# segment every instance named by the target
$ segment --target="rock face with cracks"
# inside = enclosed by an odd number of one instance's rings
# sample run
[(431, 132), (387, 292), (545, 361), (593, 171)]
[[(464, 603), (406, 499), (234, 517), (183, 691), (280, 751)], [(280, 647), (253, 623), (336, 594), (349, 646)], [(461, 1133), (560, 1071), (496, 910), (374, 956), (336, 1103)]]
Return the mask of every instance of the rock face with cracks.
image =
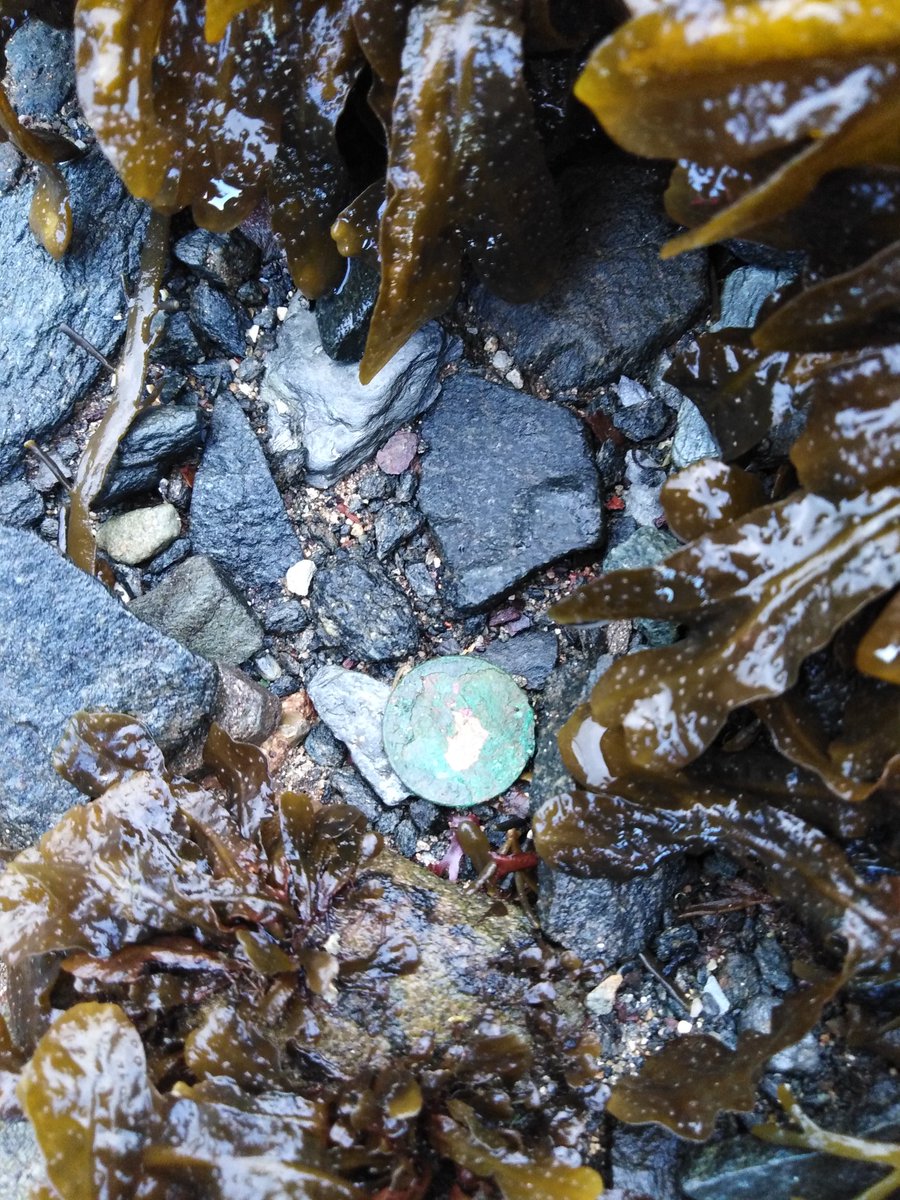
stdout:
[(423, 462), (418, 500), (441, 548), (443, 562), (451, 578), (451, 595), (460, 610), (479, 609), (502, 595), (530, 572), (569, 553), (594, 546), (601, 533), (596, 471), (589, 454), (582, 426), (574, 415), (560, 406), (462, 373), (445, 383), (441, 401), (425, 422), (422, 433), (431, 450)]

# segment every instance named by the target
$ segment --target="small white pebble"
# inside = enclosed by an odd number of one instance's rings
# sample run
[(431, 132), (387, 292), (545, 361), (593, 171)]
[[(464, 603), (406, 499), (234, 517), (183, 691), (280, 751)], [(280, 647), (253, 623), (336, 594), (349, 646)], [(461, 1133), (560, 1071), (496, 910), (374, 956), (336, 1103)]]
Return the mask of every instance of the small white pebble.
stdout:
[(285, 584), (288, 591), (295, 595), (303, 597), (308, 595), (313, 577), (316, 571), (316, 564), (310, 559), (302, 559), (290, 567), (286, 573)]
[(706, 963), (707, 971), (712, 972), (717, 971), (718, 967), (718, 961), (714, 958), (712, 958)]
[(254, 323), (246, 332), (246, 337), (248, 341), (255, 344), (260, 334), (260, 327)]
[(586, 1005), (591, 1012), (598, 1016), (608, 1015), (613, 1011), (616, 994), (623, 980), (623, 976), (617, 973), (608, 976), (589, 992), (585, 1001)]
[(703, 989), (703, 993), (710, 996), (718, 1008), (719, 1015), (726, 1013), (732, 1007), (716, 977), (710, 974)]
[(690, 1016), (693, 1020), (700, 1016), (703, 1010), (702, 1000), (698, 997), (695, 997), (692, 1001), (690, 1007)]
[(693, 1028), (692, 1022), (685, 1019), (683, 1019), (678, 1021), (676, 1028), (676, 1032), (679, 1034), (687, 1034), (691, 1032)]
[(276, 309), (276, 317), (279, 322), (283, 322), (286, 318), (288, 311), (287, 306), (278, 306)]
[(492, 356), (491, 361), (492, 365), (498, 372), (503, 373), (508, 372), (513, 365), (512, 357), (506, 350), (498, 349)]
[(506, 373), (505, 378), (514, 388), (521, 390), (524, 386), (524, 381), (521, 373), (518, 368), (514, 367)]

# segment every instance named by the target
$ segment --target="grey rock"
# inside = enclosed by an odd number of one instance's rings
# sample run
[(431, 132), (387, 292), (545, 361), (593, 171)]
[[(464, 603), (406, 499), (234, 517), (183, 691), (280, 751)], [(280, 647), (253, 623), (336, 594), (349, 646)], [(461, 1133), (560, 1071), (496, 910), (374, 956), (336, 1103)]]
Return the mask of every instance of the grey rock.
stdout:
[(637, 381), (624, 376), (619, 379), (615, 389), (618, 402), (612, 416), (613, 424), (633, 442), (648, 442), (657, 439), (662, 435), (669, 420), (669, 412), (663, 399), (653, 394)]
[(332, 293), (316, 302), (315, 315), (322, 346), (328, 356), (339, 362), (357, 363), (362, 357), (380, 283), (379, 271), (359, 258), (349, 258), (343, 281)]
[(428, 832), (438, 818), (440, 811), (439, 806), (421, 798), (416, 797), (409, 804), (409, 815), (418, 830), (422, 832)]
[[(841, 1200), (858, 1195), (885, 1175), (884, 1168), (837, 1157), (829, 1154), (767, 1144), (748, 1135), (725, 1139), (700, 1148), (691, 1157), (682, 1177), (682, 1190), (692, 1200), (756, 1200), (763, 1195), (768, 1200), (792, 1200), (799, 1196), (825, 1200)], [(856, 1111), (846, 1110), (824, 1118), (816, 1112), (815, 1117), (824, 1127), (877, 1141), (896, 1141), (900, 1133), (900, 1106), (896, 1098), (896, 1084), (891, 1080), (889, 1096), (870, 1095), (864, 1107)]]
[(415, 473), (411, 471), (406, 471), (397, 478), (394, 495), (398, 502), (407, 503), (413, 500), (416, 494), (418, 487), (418, 479)]
[(282, 668), (277, 659), (271, 654), (267, 652), (260, 655), (255, 659), (254, 664), (261, 677), (268, 682), (271, 683), (280, 678), (283, 673)]
[(178, 458), (189, 454), (200, 444), (203, 428), (203, 418), (197, 404), (165, 404), (151, 408), (139, 415), (123, 440), (102, 497), (107, 503), (125, 496), (154, 488), (168, 465)]
[(175, 258), (202, 278), (227, 290), (236, 290), (259, 271), (261, 257), (259, 248), (238, 230), (227, 234), (219, 234), (197, 228), (179, 239), (172, 248)]
[(37, 1193), (38, 1186), (45, 1177), (43, 1155), (39, 1147), (31, 1123), (25, 1120), (0, 1120), (0, 1177), (3, 1181), (5, 1200), (25, 1200)]
[(159, 339), (151, 352), (151, 360), (182, 367), (193, 367), (204, 358), (205, 352), (196, 336), (188, 313), (184, 311), (177, 311), (173, 313), (158, 312), (154, 319), (154, 325), (158, 322), (160, 328)]
[(420, 529), (424, 522), (423, 514), (414, 506), (403, 504), (387, 504), (376, 516), (374, 524), (378, 559), (383, 560), (390, 557), (398, 547)]
[(186, 537), (180, 537), (148, 564), (145, 568), (147, 575), (151, 577), (161, 575), (178, 563), (189, 557), (192, 552), (192, 541)]
[(678, 410), (672, 448), (672, 463), (676, 470), (680, 470), (702, 459), (712, 457), (717, 458), (721, 457), (721, 449), (709, 426), (693, 401), (685, 396)]
[(246, 331), (251, 323), (243, 309), (214, 287), (204, 281), (197, 286), (191, 299), (190, 318), (194, 330), (200, 339), (232, 356), (242, 357), (247, 351)]
[(313, 586), (314, 611), (324, 640), (330, 645), (342, 647), (351, 657), (372, 662), (391, 660), (413, 653), (418, 647), (418, 631), (412, 610), (407, 599), (374, 564), (368, 567), (349, 554), (341, 554), (315, 575)]
[[(648, 875), (626, 881), (580, 878), (539, 865), (539, 891), (537, 908), (542, 930), (549, 938), (586, 959), (604, 958), (607, 962), (621, 962), (642, 950), (661, 926), (665, 908), (683, 873), (681, 858), (671, 858)], [(546, 687), (539, 721), (531, 791), (532, 809), (573, 786), (560, 754), (556, 735), (577, 705), (588, 697), (595, 679), (610, 663), (608, 657), (594, 664), (587, 654), (556, 670)]]
[(309, 615), (306, 609), (297, 601), (291, 600), (278, 601), (267, 608), (264, 617), (264, 625), (268, 632), (279, 634), (288, 634), (298, 632), (309, 624)]
[(23, 477), (0, 484), (0, 524), (20, 528), (28, 528), (38, 523), (44, 515), (44, 505), (40, 495)]
[(196, 653), (216, 662), (234, 665), (246, 661), (263, 646), (263, 632), (260, 623), (245, 601), (211, 559), (196, 554), (171, 569), (153, 590), (131, 602), (130, 611), (144, 621), (174, 638)]
[(29, 532), (0, 528), (0, 833), (4, 845), (18, 849), (32, 842), (79, 799), (78, 793), (52, 770), (49, 758), (69, 717), (80, 709), (103, 708), (130, 713), (142, 721), (165, 751), (182, 747), (212, 711), (216, 688), (215, 670), (210, 664), (135, 619), (99, 582), (88, 577)]
[(284, 504), (272, 478), (261, 447), (246, 417), (235, 400), (223, 394), (216, 402), (209, 437), (194, 482), (191, 505), (191, 534), (196, 550), (213, 558), (223, 566), (240, 586), (264, 586), (282, 581), (288, 568), (303, 555), (284, 508)]
[(438, 325), (432, 323), (416, 333), (367, 386), (360, 384), (356, 365), (333, 362), (322, 348), (315, 315), (307, 310), (298, 295), (290, 304), (287, 317), (279, 330), (277, 344), (269, 359), (260, 394), (268, 413), (268, 447), (275, 458), (303, 449), (307, 460), (305, 481), (316, 487), (327, 488), (369, 458), (391, 433), (424, 411), (435, 401), (440, 389), (438, 373), (448, 356), (448, 344)]
[(324, 721), (319, 721), (310, 731), (304, 743), (304, 748), (309, 757), (320, 766), (327, 768), (334, 768), (339, 766), (343, 763), (345, 756), (345, 750), (342, 744), (331, 731), (329, 727)]
[(383, 713), (391, 690), (387, 685), (360, 673), (335, 666), (327, 666), (320, 669), (309, 682), (307, 690), (320, 718), (348, 748), (356, 768), (383, 801), (390, 806), (398, 805), (411, 794), (393, 771), (385, 753), (382, 738)]
[(254, 681), (243, 672), (221, 663), (218, 668), (219, 689), (217, 693), (214, 719), (235, 740), (260, 744), (277, 728), (281, 714), (281, 702), (271, 692)]
[(426, 602), (433, 599), (437, 596), (437, 589), (430, 572), (424, 562), (415, 562), (405, 566), (405, 574), (411, 588), (420, 600)]
[(787, 1074), (815, 1076), (821, 1072), (823, 1065), (823, 1051), (814, 1033), (810, 1032), (797, 1042), (773, 1056), (768, 1065), (768, 1070)]
[(347, 768), (335, 771), (330, 775), (330, 783), (346, 802), (355, 806), (363, 812), (374, 829), (385, 834), (392, 834), (400, 820), (400, 813), (396, 808), (386, 807), (374, 792), (353, 768)]
[(423, 424), (423, 435), (431, 450), (423, 462), (418, 501), (441, 548), (444, 565), (450, 577), (452, 598), (462, 611), (481, 608), (502, 595), (533, 570), (565, 555), (594, 545), (601, 533), (601, 513), (597, 492), (597, 476), (587, 448), (582, 423), (563, 407), (468, 374), (461, 374), (446, 382), (441, 400)]
[(358, 490), (361, 498), (368, 501), (386, 499), (393, 495), (395, 487), (395, 479), (380, 470), (376, 469), (363, 476), (359, 481)]
[(19, 27), (6, 45), (7, 72), (6, 79), (9, 100), (20, 117), (52, 118), (57, 116), (66, 100), (73, 94), (75, 85), (74, 68), (73, 35), (70, 30), (57, 29), (37, 19), (29, 19)]
[(622, 481), (624, 475), (626, 447), (623, 445), (608, 437), (602, 444), (597, 452), (595, 460), (598, 473), (603, 489), (608, 492), (613, 490), (616, 485)]
[(169, 502), (145, 508), (135, 509), (111, 518), (100, 526), (97, 533), (97, 547), (110, 555), (115, 561), (129, 565), (136, 565), (145, 562), (166, 549), (177, 539), (181, 531), (181, 519), (176, 508)]
[(775, 937), (770, 935), (762, 938), (755, 949), (754, 955), (761, 977), (765, 983), (781, 992), (789, 990), (793, 984), (793, 977), (790, 964), (790, 957)]
[(0, 195), (4, 195), (13, 189), (18, 181), (22, 170), (23, 158), (11, 142), (5, 142), (0, 145)]
[[(682, 545), (672, 534), (651, 526), (645, 526), (638, 529), (628, 538), (611, 549), (603, 560), (603, 571), (653, 566)], [(677, 625), (668, 621), (639, 618), (633, 622), (650, 646), (656, 647), (670, 644), (677, 639)]]
[(126, 308), (120, 277), (135, 278), (147, 209), (128, 197), (105, 158), (97, 151), (62, 168), (70, 184), (74, 229), (72, 243), (65, 259), (57, 263), (36, 242), (27, 225), (33, 187), (26, 180), (0, 200), (0, 347), (0, 476), (6, 475), (22, 455), (23, 442), (46, 433), (65, 418), (101, 370), (99, 363), (74, 345), (59, 329), (60, 322), (68, 323), (108, 357), (114, 354), (126, 324), (113, 318)]
[(797, 273), (790, 269), (774, 269), (757, 266), (745, 266), (732, 271), (725, 280), (722, 288), (720, 318), (710, 326), (711, 330), (730, 328), (751, 328), (755, 325), (760, 308), (771, 293), (793, 281)]
[(524, 632), (506, 641), (490, 643), (482, 656), (485, 660), (515, 676), (524, 678), (528, 688), (537, 689), (543, 687), (556, 664), (558, 653), (558, 643), (554, 633), (534, 630)]
[(675, 230), (663, 213), (662, 195), (669, 171), (664, 166), (617, 159), (584, 166), (563, 179), (571, 238), (560, 259), (559, 281), (538, 301), (520, 305), (508, 303), (479, 288), (474, 295), (474, 308), (483, 333), (495, 333), (523, 375), (540, 376), (551, 389), (593, 388), (645, 369), (656, 352), (676, 339), (707, 306), (707, 259), (704, 252), (691, 252), (663, 262), (658, 255), (662, 244)]
[(402, 818), (398, 823), (391, 836), (396, 850), (405, 857), (412, 859), (415, 855), (418, 839), (418, 831), (413, 821), (408, 818)]
[(665, 519), (660, 500), (660, 489), (666, 478), (663, 470), (646, 465), (643, 456), (632, 449), (627, 449), (625, 456), (625, 514), (635, 520), (639, 526), (652, 526)]
[(621, 1190), (628, 1199), (683, 1200), (678, 1176), (686, 1153), (685, 1143), (666, 1129), (654, 1125), (632, 1126), (617, 1122), (612, 1135), (611, 1164), (613, 1188)]

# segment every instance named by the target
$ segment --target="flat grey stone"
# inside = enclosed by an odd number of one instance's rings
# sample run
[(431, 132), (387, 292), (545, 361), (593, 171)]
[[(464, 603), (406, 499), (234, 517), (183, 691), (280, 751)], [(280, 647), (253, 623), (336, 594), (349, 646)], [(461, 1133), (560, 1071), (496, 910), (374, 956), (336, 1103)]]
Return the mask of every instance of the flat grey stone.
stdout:
[(347, 746), (356, 768), (385, 804), (393, 806), (399, 804), (411, 794), (392, 769), (385, 753), (382, 737), (382, 724), (385, 708), (391, 689), (385, 684), (361, 673), (334, 666), (327, 666), (320, 669), (308, 684), (307, 690), (319, 716), (337, 738)]
[(121, 280), (136, 278), (147, 210), (129, 197), (99, 150), (61, 168), (70, 184), (74, 227), (71, 247), (62, 261), (56, 262), (36, 242), (27, 224), (33, 188), (27, 178), (0, 200), (0, 347), (0, 478), (21, 460), (23, 443), (52, 429), (68, 415), (102, 368), (58, 329), (61, 322), (68, 323), (107, 356), (113, 356), (125, 329), (125, 321), (113, 319), (127, 311)]
[(170, 547), (181, 533), (181, 519), (177, 509), (169, 502), (145, 508), (134, 509), (111, 518), (101, 525), (97, 533), (97, 546), (116, 561), (129, 565), (136, 565), (147, 561)]
[(670, 171), (666, 166), (612, 157), (601, 163), (588, 163), (564, 175), (561, 184), (570, 238), (560, 258), (558, 282), (541, 298), (529, 304), (512, 304), (492, 295), (483, 286), (474, 290), (473, 303), (482, 334), (495, 333), (523, 376), (538, 376), (553, 390), (593, 388), (646, 369), (657, 352), (677, 339), (708, 304), (707, 255), (698, 250), (663, 261), (658, 254), (663, 243), (676, 231), (665, 215), (662, 197)]
[(305, 482), (319, 488), (327, 488), (368, 459), (393, 432), (424, 411), (435, 401), (440, 389), (438, 373), (448, 356), (448, 343), (438, 325), (431, 323), (415, 334), (367, 386), (359, 382), (357, 365), (333, 361), (323, 349), (315, 315), (306, 309), (299, 295), (289, 305), (288, 314), (279, 331), (276, 348), (269, 356), (260, 396), (268, 411), (268, 448), (275, 459), (306, 452)]
[(408, 600), (375, 564), (366, 565), (354, 556), (342, 552), (328, 565), (316, 572), (313, 585), (314, 612), (322, 635), (327, 644), (341, 647), (353, 658), (374, 662), (392, 660), (413, 653), (418, 647), (419, 638), (417, 625)]
[(98, 707), (130, 713), (142, 721), (165, 751), (181, 747), (213, 710), (216, 687), (215, 670), (210, 664), (136, 619), (99, 582), (87, 576), (29, 532), (0, 528), (0, 837), (4, 845), (18, 849), (32, 842), (81, 797), (53, 771), (49, 760), (67, 720), (78, 710)]
[(596, 470), (588, 450), (581, 421), (564, 407), (463, 372), (446, 382), (441, 400), (424, 422), (422, 434), (431, 451), (423, 460), (418, 501), (437, 540), (450, 582), (450, 597), (461, 611), (479, 609), (501, 596), (532, 571), (570, 553), (594, 546), (600, 535), (602, 522)]
[(789, 269), (773, 269), (751, 265), (737, 268), (726, 277), (722, 289), (720, 308), (720, 318), (710, 326), (711, 330), (730, 328), (751, 328), (755, 325), (760, 309), (767, 298), (776, 290), (789, 284), (796, 276), (796, 272)]
[(269, 469), (261, 446), (238, 402), (223, 394), (216, 401), (208, 440), (195, 477), (190, 510), (191, 536), (195, 550), (211, 557), (224, 567), (239, 586), (264, 586), (281, 582), (290, 566), (302, 557), (302, 552)]
[(22, 528), (28, 528), (38, 523), (44, 515), (44, 505), (40, 495), (23, 477), (0, 484), (0, 524)]
[(678, 410), (672, 448), (672, 463), (677, 471), (705, 458), (721, 458), (721, 450), (717, 441), (706, 421), (693, 401), (685, 396)]
[(131, 602), (130, 609), (137, 617), (172, 637), (197, 654), (213, 661), (234, 665), (244, 662), (261, 649), (264, 640), (262, 626), (243, 598), (213, 561), (205, 556), (195, 555), (173, 567), (153, 590)]
[(480, 657), (514, 676), (524, 678), (527, 687), (534, 689), (543, 687), (556, 664), (558, 653), (558, 642), (554, 633), (535, 630), (524, 632), (506, 641), (491, 643)]

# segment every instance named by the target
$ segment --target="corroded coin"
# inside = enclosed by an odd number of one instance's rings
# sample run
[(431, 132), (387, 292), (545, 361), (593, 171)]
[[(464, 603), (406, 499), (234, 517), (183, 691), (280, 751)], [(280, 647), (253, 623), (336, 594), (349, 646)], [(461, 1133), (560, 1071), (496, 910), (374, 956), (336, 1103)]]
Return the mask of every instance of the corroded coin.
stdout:
[(407, 787), (417, 795), (438, 804), (456, 807), (470, 807), (500, 794), (516, 780), (534, 751), (534, 717), (525, 693), (504, 670), (470, 657), (451, 656), (426, 661), (409, 672), (394, 689), (386, 706), (383, 729), (385, 749), (393, 769)]

